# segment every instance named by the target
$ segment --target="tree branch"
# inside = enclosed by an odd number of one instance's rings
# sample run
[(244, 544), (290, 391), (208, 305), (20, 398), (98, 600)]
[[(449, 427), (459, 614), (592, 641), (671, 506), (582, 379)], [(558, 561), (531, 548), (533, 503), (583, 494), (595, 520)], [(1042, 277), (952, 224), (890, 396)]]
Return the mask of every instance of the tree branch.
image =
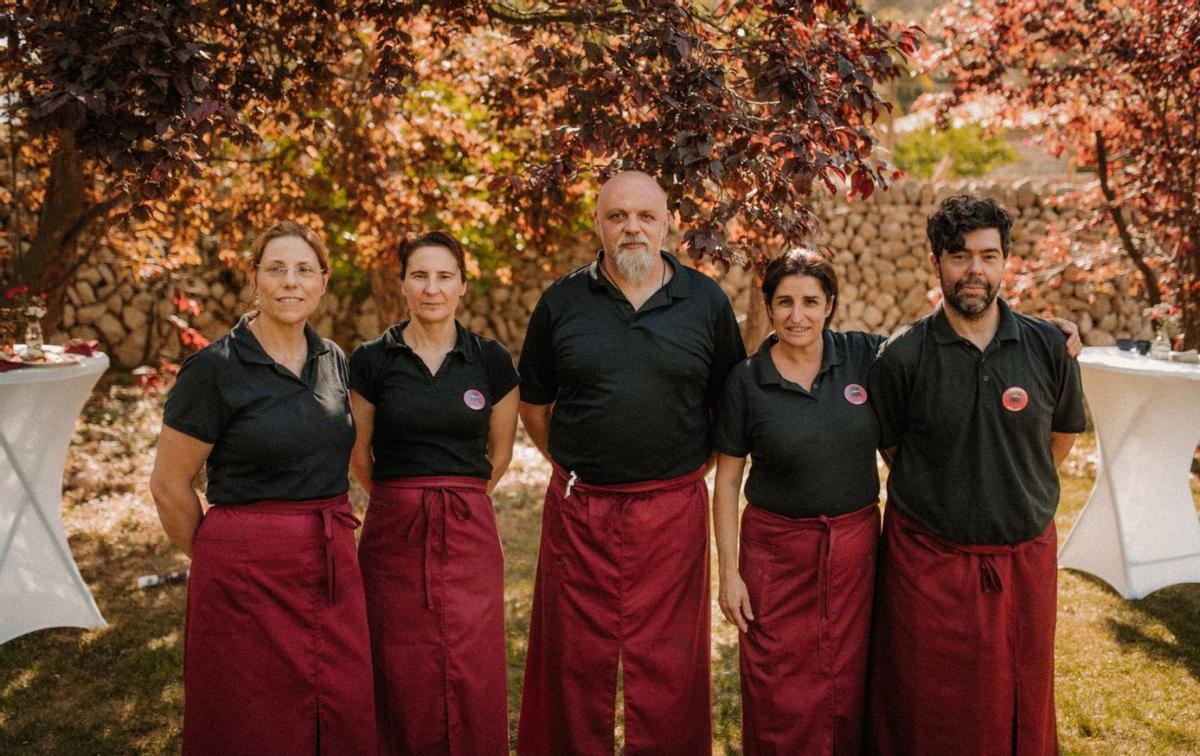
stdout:
[(65, 233), (61, 245), (64, 247), (72, 242), (92, 223), (105, 217), (114, 209), (128, 200), (129, 196), (127, 192), (122, 192), (110, 198), (89, 207)]
[(1146, 285), (1147, 297), (1151, 305), (1159, 305), (1160, 297), (1158, 279), (1152, 268), (1147, 264), (1141, 251), (1137, 247), (1133, 239), (1124, 216), (1116, 200), (1115, 195), (1109, 184), (1109, 175), (1106, 145), (1102, 134), (1098, 129), (1095, 133), (1099, 182), (1110, 214), (1117, 229), (1119, 237), (1127, 255), (1142, 274)]

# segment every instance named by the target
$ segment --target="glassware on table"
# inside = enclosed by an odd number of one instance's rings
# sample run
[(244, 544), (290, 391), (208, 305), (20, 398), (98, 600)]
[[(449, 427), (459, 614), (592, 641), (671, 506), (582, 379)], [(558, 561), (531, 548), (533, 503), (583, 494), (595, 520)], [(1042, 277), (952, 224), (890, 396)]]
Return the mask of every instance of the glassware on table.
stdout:
[(45, 357), (43, 333), (39, 319), (46, 314), (46, 309), (39, 305), (31, 305), (25, 310), (28, 320), (24, 336), (26, 348), (25, 359), (30, 360), (40, 360)]
[(1157, 332), (1156, 336), (1149, 349), (1149, 357), (1160, 360), (1169, 360), (1171, 352), (1171, 344), (1165, 333), (1164, 329), (1160, 328)]

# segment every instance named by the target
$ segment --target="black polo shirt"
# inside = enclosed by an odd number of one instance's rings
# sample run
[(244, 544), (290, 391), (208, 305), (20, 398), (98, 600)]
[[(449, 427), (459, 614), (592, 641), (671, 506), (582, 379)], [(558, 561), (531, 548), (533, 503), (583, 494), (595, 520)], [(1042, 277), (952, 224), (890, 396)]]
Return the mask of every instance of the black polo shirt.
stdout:
[(455, 347), (447, 354), (435, 376), (402, 337), (407, 322), (393, 326), (379, 336), (358, 346), (350, 358), (350, 387), (375, 406), (372, 448), (374, 455), (373, 480), (414, 476), (451, 475), (490, 479), (493, 465), (486, 455), (490, 418), (494, 405), (518, 385), (519, 380), (508, 351), (498, 342), (473, 333), (456, 322), (457, 337)]
[(309, 355), (299, 378), (269, 357), (248, 326), (252, 316), (246, 315), (227, 334), (185, 360), (164, 407), (163, 424), (213, 446), (207, 461), (207, 499), (214, 504), (237, 504), (263, 500), (312, 500), (340, 495), (348, 490), (348, 465), (355, 434), (348, 398), (346, 358), (338, 346), (305, 326)]
[(662, 253), (675, 275), (636, 311), (601, 271), (601, 256), (553, 283), (543, 294), (530, 319), (520, 360), (521, 400), (533, 404), (555, 403), (550, 426), (549, 450), (553, 459), (588, 483), (615, 484), (675, 477), (698, 469), (710, 455), (710, 410), (714, 410), (727, 370), (746, 356), (729, 299), (711, 279)]
[(880, 430), (868, 401), (867, 374), (884, 337), (862, 332), (843, 333), (824, 331), (822, 365), (809, 391), (781, 376), (769, 352), (778, 339), (773, 333), (753, 356), (735, 366), (729, 374), (716, 417), (713, 442), (718, 452), (740, 458), (750, 454), (752, 464), (744, 491), (750, 505), (791, 518), (833, 516), (850, 513), (878, 500), (880, 486), (876, 458)]
[(1000, 299), (1000, 324), (993, 341), (982, 351), (955, 332), (940, 308), (890, 338), (871, 370), (869, 388), (881, 426), (881, 447), (899, 446), (888, 479), (888, 498), (902, 513), (938, 535), (962, 544), (1017, 544), (1033, 539), (1047, 527), (1058, 504), (1059, 484), (1050, 446), (1051, 432), (1078, 433), (1086, 426), (1078, 364), (1066, 354), (1064, 334), (1048, 321), (1016, 314)]

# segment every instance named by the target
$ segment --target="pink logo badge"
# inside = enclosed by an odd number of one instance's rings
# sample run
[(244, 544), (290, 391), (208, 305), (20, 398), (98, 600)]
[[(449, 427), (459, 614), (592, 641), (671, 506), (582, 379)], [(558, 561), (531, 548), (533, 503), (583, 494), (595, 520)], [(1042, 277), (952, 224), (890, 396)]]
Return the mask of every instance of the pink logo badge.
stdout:
[(862, 386), (858, 384), (848, 384), (844, 390), (844, 397), (850, 403), (856, 405), (863, 405), (868, 399), (868, 395), (866, 389)]
[(1028, 403), (1028, 394), (1023, 388), (1015, 386), (1005, 390), (1002, 396), (1002, 403), (1005, 409), (1012, 412), (1018, 412), (1024, 409)]
[(486, 404), (485, 398), (480, 391), (473, 389), (468, 389), (463, 395), (463, 400), (466, 406), (473, 410), (482, 410)]

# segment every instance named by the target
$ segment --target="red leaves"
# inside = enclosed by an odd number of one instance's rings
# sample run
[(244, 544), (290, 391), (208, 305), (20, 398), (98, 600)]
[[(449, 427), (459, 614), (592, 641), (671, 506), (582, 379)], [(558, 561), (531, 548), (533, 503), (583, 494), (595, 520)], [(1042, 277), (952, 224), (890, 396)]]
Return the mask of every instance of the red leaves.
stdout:
[(1197, 242), (1200, 233), (1200, 129), (1200, 77), (1196, 74), (1200, 51), (1200, 5), (1159, 0), (1130, 0), (1120, 3), (1050, 3), (979, 0), (969, 5), (947, 6), (940, 12), (948, 42), (930, 59), (941, 64), (940, 74), (950, 77), (953, 94), (939, 107), (942, 115), (968, 102), (985, 103), (990, 123), (1009, 123), (1032, 131), (1048, 152), (1068, 155), (1075, 164), (1094, 170), (1098, 159), (1094, 135), (1101, 134), (1108, 149), (1103, 171), (1113, 202), (1093, 197), (1090, 207), (1138, 228), (1121, 234), (1123, 250), (1148, 279), (1158, 277), (1165, 296), (1181, 305), (1190, 347), (1200, 345), (1200, 296), (1196, 292), (1200, 269), (1193, 256), (1172, 256), (1171, 251)]
[(851, 196), (857, 194), (860, 198), (865, 200), (874, 192), (875, 186), (875, 182), (867, 171), (860, 169), (853, 172), (851, 179)]
[[(849, 2), (683, 3), (672, 0), (581, 0), (571, 3), (506, 4), (489, 2), (387, 3), (200, 3), (166, 0), (152, 4), (107, 4), (108, 14), (91, 11), (92, 4), (57, 4), (56, 16), (25, 19), (17, 34), (25, 47), (0, 51), (0, 69), (25, 96), (8, 114), (38, 127), (74, 129), (100, 180), (141, 201), (129, 216), (160, 236), (128, 241), (147, 257), (169, 248), (175, 260), (200, 233), (223, 236), (216, 250), (238, 247), (242, 237), (280, 217), (303, 219), (326, 232), (335, 257), (364, 265), (380, 260), (404, 233), (426, 225), (454, 228), (485, 261), (536, 251), (549, 256), (586, 238), (586, 198), (594, 189), (594, 174), (619, 165), (658, 174), (688, 228), (687, 253), (698, 258), (751, 259), (764, 250), (801, 242), (813, 223), (806, 206), (813, 190), (849, 182), (853, 195), (868, 197), (885, 176), (871, 158), (868, 124), (885, 104), (875, 85), (899, 74), (898, 60), (916, 49), (920, 30), (892, 31)], [(175, 309), (195, 317), (199, 309), (177, 291)], [(346, 265), (347, 277), (362, 286), (363, 273)]]
[(181, 289), (176, 288), (172, 294), (172, 301), (177, 311), (184, 314), (190, 314), (193, 316), (199, 316), (201, 309), (199, 303), (194, 299), (190, 297)]

